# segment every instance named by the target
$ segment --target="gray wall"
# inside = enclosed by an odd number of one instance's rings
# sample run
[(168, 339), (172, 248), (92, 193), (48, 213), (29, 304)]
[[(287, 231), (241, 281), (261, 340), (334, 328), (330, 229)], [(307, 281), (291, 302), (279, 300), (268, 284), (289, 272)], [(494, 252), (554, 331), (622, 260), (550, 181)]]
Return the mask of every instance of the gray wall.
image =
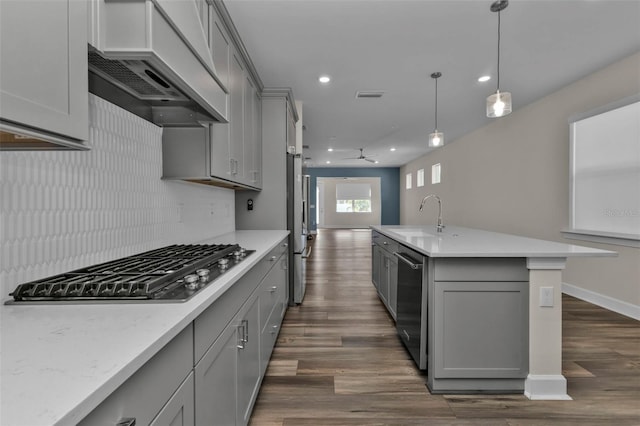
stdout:
[[(638, 312), (640, 301), (640, 249), (613, 245), (564, 239), (560, 231), (569, 225), (569, 117), (640, 92), (640, 53), (636, 53), (529, 105), (515, 108), (511, 115), (501, 118), (402, 167), (400, 173), (400, 220), (402, 224), (435, 224), (436, 203), (432, 203), (420, 214), (417, 208), (423, 196), (429, 193), (437, 193), (443, 200), (443, 215), (445, 224), (452, 224), (612, 250), (619, 252), (618, 258), (598, 258), (570, 259), (563, 276), (566, 291), (623, 313)], [(430, 181), (431, 164), (442, 163), (442, 183), (433, 185)], [(416, 170), (425, 168), (425, 187), (415, 188)], [(407, 173), (413, 173), (414, 188), (404, 190), (404, 178)], [(484, 113), (483, 105), (478, 105), (478, 114)], [(518, 94), (512, 93), (516, 102)]]
[(316, 213), (316, 181), (318, 177), (379, 177), (381, 186), (381, 225), (395, 225), (399, 224), (400, 217), (399, 212), (400, 208), (399, 187), (399, 168), (373, 167), (347, 168), (337, 168), (320, 167), (316, 168), (304, 168), (302, 173), (310, 175), (310, 215), (311, 219), (310, 230), (315, 231), (318, 225), (315, 223)]

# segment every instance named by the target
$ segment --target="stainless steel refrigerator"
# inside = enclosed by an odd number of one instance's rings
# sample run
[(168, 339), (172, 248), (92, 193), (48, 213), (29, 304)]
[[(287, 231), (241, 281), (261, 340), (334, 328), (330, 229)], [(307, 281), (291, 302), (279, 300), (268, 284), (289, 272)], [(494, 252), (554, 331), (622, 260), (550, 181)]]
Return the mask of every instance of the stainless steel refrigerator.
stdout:
[(309, 210), (308, 209), (309, 177), (302, 174), (302, 158), (300, 154), (287, 154), (287, 228), (290, 232), (289, 239), (289, 253), (290, 265), (289, 270), (290, 304), (293, 305), (302, 303), (306, 290), (305, 269), (305, 259), (308, 255), (307, 242), (308, 231), (307, 227)]

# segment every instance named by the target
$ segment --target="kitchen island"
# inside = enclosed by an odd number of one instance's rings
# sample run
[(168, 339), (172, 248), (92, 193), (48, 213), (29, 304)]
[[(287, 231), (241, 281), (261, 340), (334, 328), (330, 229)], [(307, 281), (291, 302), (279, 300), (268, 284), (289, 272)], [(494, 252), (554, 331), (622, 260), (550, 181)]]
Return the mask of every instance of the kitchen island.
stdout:
[[(380, 238), (396, 252), (413, 251), (424, 257), (422, 277), (422, 350), (427, 361), (420, 368), (426, 368), (429, 388), (434, 392), (523, 392), (529, 399), (568, 399), (566, 380), (562, 374), (562, 316), (561, 297), (562, 273), (568, 257), (583, 256), (615, 256), (616, 252), (448, 225), (440, 232), (433, 226), (373, 226), (373, 239)], [(388, 298), (385, 302), (394, 316), (393, 295), (397, 292), (388, 281), (393, 277), (386, 281)], [(374, 285), (376, 276), (374, 243)], [(402, 302), (398, 299), (397, 307), (400, 312)]]
[[(184, 303), (152, 303), (49, 305), (4, 305), (0, 308), (1, 320), (1, 401), (0, 424), (16, 426), (59, 425), (76, 425), (97, 408), (155, 358), (160, 365), (165, 353), (180, 355), (180, 364), (162, 365), (162, 370), (172, 374), (184, 365), (188, 378), (181, 387), (193, 391), (193, 381), (199, 380), (197, 363), (207, 359), (210, 353), (209, 344), (217, 336), (205, 336), (222, 330), (226, 324), (204, 322), (220, 313), (216, 300), (229, 307), (229, 296), (240, 284), (248, 281), (246, 294), (251, 293), (258, 301), (254, 305), (266, 306), (269, 298), (279, 294), (269, 283), (264, 301), (255, 294), (263, 289), (256, 282), (273, 264), (276, 271), (277, 257), (286, 251), (282, 246), (289, 231), (238, 231), (197, 242), (205, 244), (239, 244), (256, 252)], [(277, 333), (267, 331), (268, 338), (260, 342), (274, 343)], [(284, 313), (274, 308), (272, 317), (279, 321)], [(270, 353), (270, 346), (261, 347), (258, 351)], [(157, 389), (147, 389), (142, 393), (153, 394)], [(279, 304), (280, 309), (284, 310), (287, 304)], [(151, 422), (138, 419), (139, 424)], [(165, 348), (177, 349), (170, 353)], [(234, 349), (237, 342), (231, 338)], [(127, 415), (115, 412), (111, 415)], [(273, 327), (270, 322), (265, 329)]]

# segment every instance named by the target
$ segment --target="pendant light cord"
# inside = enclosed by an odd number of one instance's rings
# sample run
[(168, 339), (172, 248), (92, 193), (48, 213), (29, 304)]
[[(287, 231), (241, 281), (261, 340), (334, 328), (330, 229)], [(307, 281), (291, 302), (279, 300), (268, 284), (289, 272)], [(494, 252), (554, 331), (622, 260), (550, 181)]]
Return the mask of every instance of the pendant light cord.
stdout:
[(435, 128), (437, 132), (437, 120), (438, 114), (437, 116), (438, 108), (438, 82), (437, 84), (438, 78), (435, 78)]
[(497, 91), (499, 91), (500, 81), (500, 43), (501, 33), (500, 28), (501, 24), (500, 15), (500, 11), (498, 11), (498, 33), (497, 54)]

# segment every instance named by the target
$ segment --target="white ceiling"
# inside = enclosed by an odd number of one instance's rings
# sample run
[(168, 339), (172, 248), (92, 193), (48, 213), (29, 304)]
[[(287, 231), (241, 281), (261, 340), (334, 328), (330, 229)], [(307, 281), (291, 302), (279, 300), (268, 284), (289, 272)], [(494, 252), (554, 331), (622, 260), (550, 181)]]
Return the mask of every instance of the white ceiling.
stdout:
[[(435, 84), (430, 74), (439, 70), (443, 75), (438, 81), (438, 130), (443, 131), (448, 143), (488, 123), (485, 113), (485, 98), (496, 90), (497, 34), (498, 15), (490, 11), (492, 1), (476, 0), (223, 0), (265, 87), (291, 87), (296, 99), (303, 103), (304, 154), (310, 167), (397, 167), (427, 153), (427, 135), (434, 130)], [(514, 111), (612, 63), (640, 50), (640, 0), (513, 0), (501, 14), (501, 47), (500, 90), (512, 92)], [(382, 99), (355, 99), (357, 90), (385, 91)], [(359, 155), (358, 148), (364, 148), (365, 155), (379, 161), (376, 165), (363, 160), (341, 160)], [(333, 78), (329, 85), (320, 84), (317, 77), (326, 73)], [(488, 73), (493, 77), (488, 83), (479, 83), (476, 78)]]

